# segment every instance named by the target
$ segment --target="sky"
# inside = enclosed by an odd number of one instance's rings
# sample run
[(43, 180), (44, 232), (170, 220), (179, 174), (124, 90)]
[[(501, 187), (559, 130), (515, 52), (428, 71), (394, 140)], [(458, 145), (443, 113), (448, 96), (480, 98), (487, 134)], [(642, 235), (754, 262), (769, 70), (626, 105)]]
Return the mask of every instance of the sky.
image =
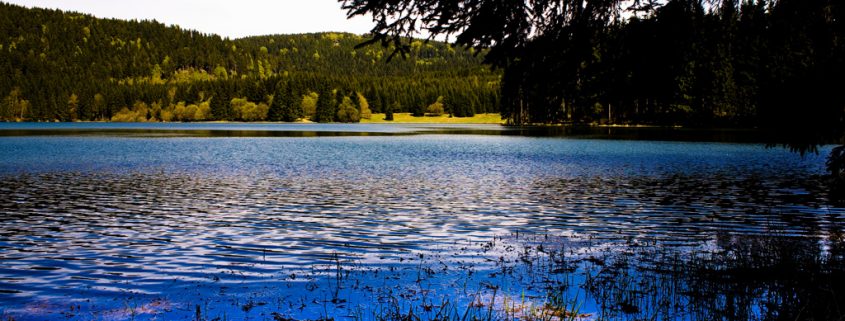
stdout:
[(260, 35), (302, 33), (334, 31), (361, 34), (368, 32), (374, 24), (369, 17), (357, 17), (348, 21), (340, 3), (335, 0), (106, 0), (3, 0), (3, 1), (29, 7), (53, 8), (90, 14), (103, 18), (134, 19), (154, 19), (167, 25), (175, 24), (185, 29), (192, 29), (231, 38)]

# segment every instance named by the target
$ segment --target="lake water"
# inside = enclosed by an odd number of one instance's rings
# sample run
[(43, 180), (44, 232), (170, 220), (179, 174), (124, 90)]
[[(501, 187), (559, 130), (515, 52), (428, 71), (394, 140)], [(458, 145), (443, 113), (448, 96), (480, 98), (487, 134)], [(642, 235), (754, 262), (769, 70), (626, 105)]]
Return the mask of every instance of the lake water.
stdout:
[[(515, 268), (504, 281), (501, 262), (518, 259), (525, 243), (558, 238), (619, 241), (650, 240), (669, 246), (704, 245), (722, 234), (749, 235), (819, 236), (839, 231), (845, 209), (829, 201), (822, 177), (828, 146), (804, 157), (780, 148), (767, 148), (747, 133), (691, 133), (682, 131), (636, 134), (600, 130), (580, 133), (492, 126), (267, 124), (0, 124), (0, 317), (22, 320), (67, 319), (74, 320), (315, 319), (324, 317), (368, 319), (393, 307), (430, 309), (449, 297), (454, 305), (472, 305), (478, 292), (494, 288), (501, 298), (543, 292), (529, 281), (530, 268)], [(672, 137), (695, 137), (710, 142), (676, 141)], [(580, 248), (598, 248), (598, 244), (578, 242)], [(583, 313), (597, 303), (588, 300)]]

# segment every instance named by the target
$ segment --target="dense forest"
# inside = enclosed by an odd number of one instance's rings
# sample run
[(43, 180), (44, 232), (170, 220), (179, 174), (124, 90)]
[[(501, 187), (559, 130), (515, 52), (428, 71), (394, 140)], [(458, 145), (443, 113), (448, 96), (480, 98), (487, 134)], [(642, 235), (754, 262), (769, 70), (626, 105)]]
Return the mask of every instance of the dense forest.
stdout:
[[(700, 125), (762, 126), (784, 121), (795, 123), (805, 116), (817, 122), (825, 117), (839, 118), (845, 101), (841, 96), (844, 51), (840, 38), (843, 34), (842, 6), (828, 1), (807, 0), (793, 1), (703, 1), (673, 0), (623, 20), (609, 20), (605, 23), (575, 21), (569, 28), (562, 28), (538, 37), (522, 48), (521, 61), (511, 63), (505, 79), (507, 90), (524, 92), (506, 95), (510, 100), (504, 112), (513, 117), (543, 122), (598, 120), (625, 122)], [(838, 113), (828, 114), (830, 102), (838, 105)], [(835, 101), (825, 100), (832, 94), (841, 97)], [(561, 57), (557, 61), (549, 62), (552, 57)]]
[(843, 132), (845, 70), (844, 15), (842, 2), (812, 0), (784, 1), (706, 1), (672, 0), (660, 6), (641, 11), (626, 20), (609, 20), (604, 25), (588, 19), (540, 36), (520, 49), (522, 60), (509, 62), (504, 81), (503, 114), (517, 122), (580, 122), (649, 123), (666, 125), (752, 127), (770, 130), (771, 143), (785, 143), (799, 150), (812, 149), (814, 144), (841, 141)]
[[(456, 116), (499, 111), (513, 124), (548, 123), (611, 123), (749, 127), (769, 128), (782, 134), (775, 140), (801, 148), (818, 142), (842, 139), (845, 72), (845, 10), (840, 0), (782, 0), (556, 1), (518, 2), (341, 0), (350, 15), (371, 14), (378, 20), (371, 37), (337, 33), (264, 36), (232, 40), (155, 22), (100, 19), (88, 15), (0, 4), (0, 71), (0, 120), (120, 120), (124, 121), (275, 120), (353, 121), (377, 112), (410, 112), (421, 116), (432, 108)], [(408, 38), (421, 28), (433, 35), (452, 35), (456, 45)], [(384, 46), (357, 46), (368, 41), (381, 42)], [(396, 52), (407, 54), (407, 58), (388, 59)]]
[(538, 123), (589, 123), (598, 122), (701, 126), (757, 127), (772, 130), (772, 144), (786, 144), (800, 150), (812, 149), (815, 144), (842, 140), (845, 120), (845, 37), (845, 2), (840, 0), (575, 0), (550, 1), (407, 0), (340, 0), (350, 16), (372, 15), (377, 21), (372, 32), (375, 41), (392, 45), (398, 50), (409, 50), (405, 37), (421, 29), (434, 36), (450, 35), (460, 45), (488, 49), (486, 62), (503, 69), (501, 108), (503, 116), (515, 124)]
[(137, 121), (257, 120), (286, 121), (302, 120), (354, 122), (373, 113), (411, 112), (422, 116), (431, 106), (457, 117), (498, 111), (500, 74), (481, 64), (484, 54), (438, 42), (412, 41), (407, 57), (391, 58), (392, 48), (372, 46), (355, 49), (367, 39), (357, 35), (341, 33), (260, 36), (233, 40), (150, 21), (126, 21), (97, 18), (83, 14), (24, 7), (0, 3), (0, 74), (0, 120), (59, 121), (88, 120)]

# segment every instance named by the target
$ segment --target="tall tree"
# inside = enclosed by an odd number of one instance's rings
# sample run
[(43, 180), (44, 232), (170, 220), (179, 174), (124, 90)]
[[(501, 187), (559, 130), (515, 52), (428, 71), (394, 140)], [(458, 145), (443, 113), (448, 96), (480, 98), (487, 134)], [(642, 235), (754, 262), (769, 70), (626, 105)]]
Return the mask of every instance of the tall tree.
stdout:
[(280, 121), (293, 122), (303, 117), (303, 111), (301, 107), (301, 103), (297, 97), (292, 86), (289, 84), (284, 86), (284, 90), (280, 89), (277, 93), (277, 96), (274, 100), (274, 104), (278, 98), (281, 111)]
[[(831, 0), (732, 0), (711, 1), (689, 0), (647, 1), (590, 0), (534, 1), (426, 0), (339, 0), (349, 16), (371, 15), (376, 23), (372, 30), (374, 38), (364, 43), (381, 43), (403, 54), (416, 52), (410, 37), (421, 30), (433, 37), (453, 36), (458, 45), (490, 50), (485, 61), (503, 69), (501, 114), (514, 124), (612, 121), (665, 124), (755, 126), (771, 130), (772, 144), (784, 144), (800, 152), (814, 151), (817, 144), (842, 140), (845, 133), (845, 97), (839, 93), (845, 86), (845, 54), (843, 2)], [(471, 96), (462, 104), (463, 96), (446, 97), (454, 102), (453, 113), (461, 113), (464, 108), (477, 106)]]
[(337, 113), (337, 104), (334, 91), (329, 85), (323, 85), (320, 92), (318, 93), (318, 97), (315, 114), (313, 120), (317, 122), (333, 122)]

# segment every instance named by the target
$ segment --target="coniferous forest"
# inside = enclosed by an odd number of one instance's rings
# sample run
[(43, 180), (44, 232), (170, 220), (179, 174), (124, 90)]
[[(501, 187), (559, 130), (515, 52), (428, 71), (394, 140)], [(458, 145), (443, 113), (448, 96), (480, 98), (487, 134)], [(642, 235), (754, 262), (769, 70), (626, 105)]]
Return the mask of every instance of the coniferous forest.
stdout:
[(202, 120), (291, 121), (306, 119), (323, 122), (351, 122), (374, 113), (409, 112), (422, 116), (427, 106), (442, 100), (446, 112), (457, 117), (498, 111), (499, 74), (482, 65), (483, 55), (439, 42), (414, 41), (408, 57), (390, 57), (392, 49), (373, 46), (354, 48), (367, 39), (357, 35), (341, 33), (259, 36), (233, 40), (151, 21), (126, 21), (97, 18), (83, 14), (25, 7), (0, 3), (0, 74), (0, 120), (50, 121), (99, 120), (124, 121), (198, 121)]
[[(844, 95), (838, 94), (845, 85), (844, 6), (830, 0), (725, 0), (719, 1), (673, 0), (669, 1), (634, 1), (630, 7), (619, 1), (576, 1), (473, 5), (473, 1), (434, 1), (414, 3), (407, 12), (399, 12), (385, 1), (342, 1), (350, 15), (369, 13), (383, 20), (369, 37), (337, 33), (263, 36), (232, 40), (150, 21), (125, 21), (97, 18), (82, 14), (0, 4), (0, 67), (5, 76), (0, 81), (0, 120), (101, 120), (132, 121), (257, 120), (288, 121), (305, 118), (320, 122), (353, 121), (374, 113), (409, 112), (423, 116), (428, 106), (437, 105), (453, 116), (470, 116), (476, 113), (499, 112), (513, 124), (560, 123), (596, 123), (719, 126), (774, 129), (780, 136), (775, 140), (799, 147), (842, 138)], [(413, 20), (434, 35), (452, 34), (457, 45), (410, 39)], [(381, 42), (383, 46), (360, 46), (369, 42)]]
[(845, 40), (845, 2), (838, 0), (614, 0), (512, 1), (438, 0), (422, 1), (342, 0), (343, 6), (350, 16), (369, 14), (378, 20), (372, 32), (376, 41), (386, 44), (400, 42), (415, 30), (424, 30), (433, 35), (451, 35), (458, 45), (490, 49), (485, 61), (503, 70), (501, 104), (502, 116), (515, 124), (558, 123), (613, 123), (761, 128), (770, 130), (773, 143), (782, 143), (804, 151), (821, 142), (841, 141), (845, 132)]

